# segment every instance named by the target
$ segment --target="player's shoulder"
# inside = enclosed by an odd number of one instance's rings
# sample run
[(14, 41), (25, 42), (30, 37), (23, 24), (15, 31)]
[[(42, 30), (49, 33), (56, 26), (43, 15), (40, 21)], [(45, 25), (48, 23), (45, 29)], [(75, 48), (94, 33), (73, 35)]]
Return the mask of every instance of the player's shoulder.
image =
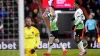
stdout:
[(97, 22), (95, 21), (97, 20), (93, 19), (94, 22)]
[(36, 27), (32, 26), (30, 27), (33, 28), (31, 29), (38, 30)]
[(82, 9), (80, 8), (76, 9), (79, 11), (82, 11)]
[(24, 30), (28, 28), (26, 27), (25, 25)]
[(79, 8), (75, 11), (78, 13), (83, 13), (82, 9), (80, 8)]
[(36, 27), (32, 26), (31, 25), (31, 30), (32, 28), (35, 32), (39, 32), (39, 31)]
[(89, 19), (85, 21), (87, 22), (91, 21), (89, 20)]

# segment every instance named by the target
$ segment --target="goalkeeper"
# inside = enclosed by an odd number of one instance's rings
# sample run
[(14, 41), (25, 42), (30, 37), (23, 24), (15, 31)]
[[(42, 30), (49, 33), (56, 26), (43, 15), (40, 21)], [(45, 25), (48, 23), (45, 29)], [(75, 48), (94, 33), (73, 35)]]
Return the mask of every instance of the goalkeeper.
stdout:
[(24, 37), (25, 45), (24, 43), (25, 51), (25, 56), (37, 56), (36, 51), (35, 51), (40, 44), (40, 34), (38, 30), (38, 29), (33, 26), (31, 26), (32, 23), (31, 18), (27, 17), (29, 18), (26, 18), (26, 26), (24, 28)]

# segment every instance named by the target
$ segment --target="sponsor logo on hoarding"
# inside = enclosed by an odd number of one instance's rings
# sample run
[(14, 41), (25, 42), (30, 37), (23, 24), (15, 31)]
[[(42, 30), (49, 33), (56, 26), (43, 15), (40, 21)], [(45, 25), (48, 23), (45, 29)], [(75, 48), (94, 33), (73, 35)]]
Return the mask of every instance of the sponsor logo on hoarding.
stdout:
[[(48, 48), (48, 43), (43, 43), (41, 40), (40, 46), (37, 48), (41, 49), (44, 48), (42, 49)], [(65, 43), (61, 43), (63, 44), (65, 48), (71, 48), (71, 43), (69, 41)], [(53, 48), (62, 48), (58, 45), (60, 44), (53, 43), (52, 49)]]
[(17, 44), (15, 42), (11, 43), (0, 42), (0, 49), (17, 49), (16, 46)]

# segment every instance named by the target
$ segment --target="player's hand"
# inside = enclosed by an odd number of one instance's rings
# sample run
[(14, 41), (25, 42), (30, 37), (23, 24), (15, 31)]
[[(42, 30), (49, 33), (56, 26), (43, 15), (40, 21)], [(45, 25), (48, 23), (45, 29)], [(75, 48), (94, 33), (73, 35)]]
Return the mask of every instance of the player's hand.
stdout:
[(88, 32), (85, 32), (85, 36), (88, 36)]
[(81, 36), (80, 39), (82, 40), (84, 37)]
[(74, 21), (75, 19), (76, 18), (72, 18), (71, 21)]
[(72, 30), (74, 30), (75, 26), (74, 24), (72, 27)]
[(35, 50), (36, 49), (31, 49), (31, 54), (34, 54)]

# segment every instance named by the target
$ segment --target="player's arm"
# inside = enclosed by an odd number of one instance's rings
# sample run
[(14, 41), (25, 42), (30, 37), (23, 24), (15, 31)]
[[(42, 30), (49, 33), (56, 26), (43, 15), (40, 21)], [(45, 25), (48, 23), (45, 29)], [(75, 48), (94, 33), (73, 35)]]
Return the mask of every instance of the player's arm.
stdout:
[(87, 25), (88, 25), (88, 21), (86, 21), (85, 26), (85, 31), (88, 32)]
[(50, 8), (50, 13), (53, 18), (57, 17), (56, 16), (54, 9), (51, 7)]
[(51, 16), (55, 16), (55, 12), (53, 8), (51, 6), (50, 8), (50, 12)]
[(35, 47), (37, 48), (40, 44), (40, 34), (37, 28), (36, 30), (35, 36), (36, 42), (36, 43)]
[(99, 32), (96, 20), (95, 19), (95, 24), (97, 32), (98, 34)]
[(43, 14), (44, 17), (47, 17), (47, 14), (48, 8), (46, 8)]
[(75, 25), (77, 25), (85, 19), (85, 16), (83, 15), (81, 15), (77, 17), (78, 19), (79, 20), (75, 20)]
[(75, 20), (75, 26), (76, 25), (77, 25), (83, 21), (84, 19), (85, 21), (85, 17), (82, 10), (79, 10), (77, 14), (75, 15), (75, 19), (77, 18), (79, 19)]

